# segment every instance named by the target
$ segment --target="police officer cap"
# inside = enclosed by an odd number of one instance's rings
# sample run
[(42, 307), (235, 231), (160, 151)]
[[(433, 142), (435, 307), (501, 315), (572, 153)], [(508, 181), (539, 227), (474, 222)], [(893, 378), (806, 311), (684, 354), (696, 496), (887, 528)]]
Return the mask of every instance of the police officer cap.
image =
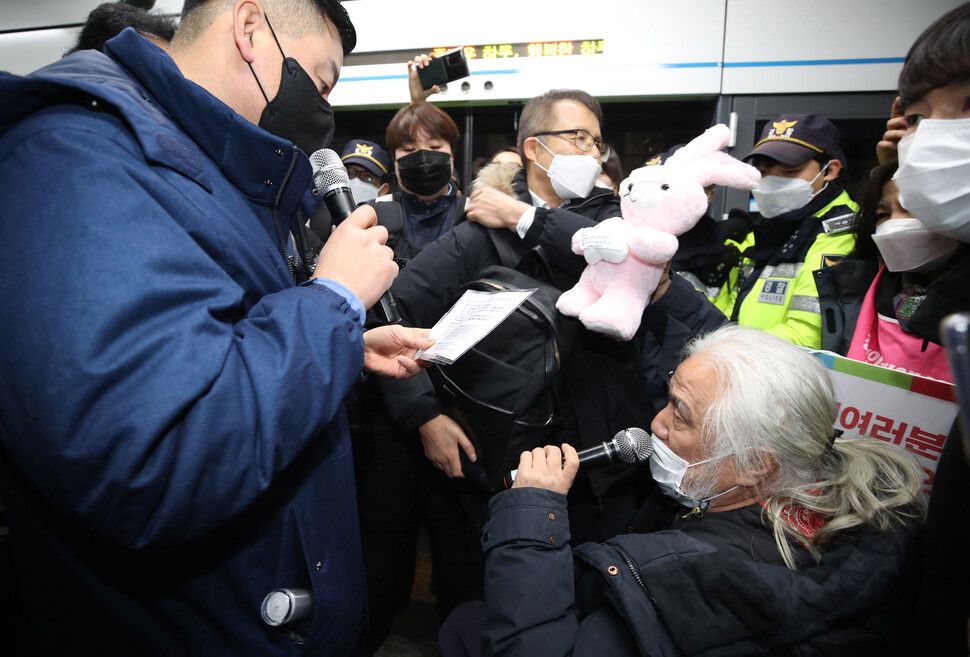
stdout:
[(380, 178), (388, 173), (391, 166), (391, 161), (387, 152), (375, 142), (361, 139), (352, 139), (346, 144), (341, 155), (341, 160), (345, 165), (354, 164), (362, 167)]
[(756, 143), (754, 149), (742, 159), (747, 163), (753, 156), (761, 155), (790, 166), (798, 166), (823, 153), (832, 159), (837, 159), (846, 167), (846, 160), (840, 146), (840, 133), (834, 124), (818, 114), (809, 114), (783, 114), (768, 122), (763, 129), (760, 140)]

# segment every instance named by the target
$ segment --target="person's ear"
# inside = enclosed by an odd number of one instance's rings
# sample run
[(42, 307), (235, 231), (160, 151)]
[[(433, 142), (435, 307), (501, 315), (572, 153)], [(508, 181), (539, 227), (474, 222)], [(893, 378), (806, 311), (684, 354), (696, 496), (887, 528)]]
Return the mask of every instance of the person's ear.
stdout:
[(385, 183), (381, 184), (379, 188), (378, 189), (378, 197), (386, 195), (389, 191), (389, 184), (385, 182)]
[(527, 162), (537, 162), (539, 149), (538, 140), (536, 137), (528, 137), (523, 143), (523, 150)]
[(825, 170), (825, 174), (823, 176), (823, 180), (828, 181), (834, 180), (838, 177), (842, 167), (841, 160), (833, 159), (828, 164)]
[(234, 42), (242, 58), (251, 65), (255, 58), (253, 52), (253, 37), (259, 25), (265, 21), (263, 9), (258, 3), (251, 0), (236, 0), (233, 7), (233, 21), (232, 25)]
[(762, 448), (756, 458), (752, 459), (745, 472), (738, 470), (736, 474), (736, 484), (740, 486), (755, 487), (759, 486), (770, 479), (778, 469), (777, 455), (771, 450)]

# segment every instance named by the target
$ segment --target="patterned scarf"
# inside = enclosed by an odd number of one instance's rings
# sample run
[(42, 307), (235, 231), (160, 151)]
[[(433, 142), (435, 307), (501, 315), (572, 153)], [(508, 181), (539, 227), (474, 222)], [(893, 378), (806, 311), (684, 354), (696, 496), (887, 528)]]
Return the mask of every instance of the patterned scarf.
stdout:
[[(783, 510), (780, 517), (781, 521), (794, 529), (801, 535), (809, 539), (815, 536), (818, 530), (825, 526), (830, 519), (829, 517), (815, 512), (800, 506), (786, 505)], [(796, 542), (804, 549), (807, 549), (806, 543), (796, 538)], [(764, 507), (766, 503), (760, 502), (761, 506)]]
[(904, 276), (902, 290), (893, 297), (893, 307), (895, 316), (901, 328), (906, 332), (908, 322), (915, 313), (920, 305), (926, 297), (928, 287), (924, 285)]

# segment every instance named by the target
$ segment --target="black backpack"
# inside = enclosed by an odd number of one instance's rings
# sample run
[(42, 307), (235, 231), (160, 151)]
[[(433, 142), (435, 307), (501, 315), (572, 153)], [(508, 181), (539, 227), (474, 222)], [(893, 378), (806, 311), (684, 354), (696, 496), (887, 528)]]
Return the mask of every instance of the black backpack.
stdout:
[(560, 399), (564, 367), (575, 342), (579, 324), (577, 319), (562, 315), (554, 306), (562, 291), (551, 283), (553, 279), (540, 250), (533, 250), (520, 257), (513, 247), (490, 229), (489, 234), (503, 264), (489, 266), (474, 280), (463, 286), (455, 301), (467, 290), (487, 291), (536, 289), (533, 293), (493, 331), (451, 365), (434, 365), (429, 372), (446, 413), (458, 422), (475, 447), (477, 461), (472, 463), (460, 449), (464, 475), (483, 491), (490, 493), (504, 488), (503, 479), (506, 473), (517, 466), (521, 452), (550, 443), (553, 433), (561, 423)]

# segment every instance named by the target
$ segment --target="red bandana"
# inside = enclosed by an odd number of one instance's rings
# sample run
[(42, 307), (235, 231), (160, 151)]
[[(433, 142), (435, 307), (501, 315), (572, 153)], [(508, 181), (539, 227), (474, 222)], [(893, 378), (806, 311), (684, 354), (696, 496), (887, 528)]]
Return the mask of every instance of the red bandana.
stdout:
[[(817, 531), (826, 525), (830, 518), (803, 507), (788, 505), (784, 507), (780, 516), (781, 520), (794, 529), (800, 534), (808, 538), (814, 537)], [(762, 502), (760, 506), (764, 507), (766, 503)]]

